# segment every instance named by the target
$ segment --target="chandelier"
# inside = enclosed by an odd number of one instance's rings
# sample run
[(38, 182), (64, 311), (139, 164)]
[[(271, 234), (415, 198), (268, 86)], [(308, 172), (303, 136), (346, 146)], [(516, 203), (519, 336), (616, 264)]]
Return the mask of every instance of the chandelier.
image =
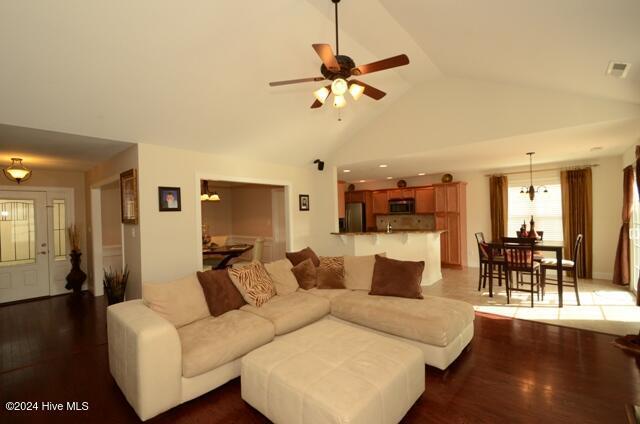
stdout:
[(27, 181), (32, 175), (32, 171), (22, 164), (22, 158), (11, 158), (12, 164), (6, 168), (2, 170), (6, 178), (18, 184), (22, 182)]
[(203, 181), (202, 183), (200, 200), (203, 201), (214, 201), (216, 202), (221, 200), (221, 199), (217, 192), (210, 193), (208, 185), (208, 181)]
[(544, 193), (548, 193), (547, 187), (545, 186), (534, 187), (533, 182), (532, 158), (535, 153), (536, 152), (528, 152), (527, 154), (529, 157), (529, 165), (530, 183), (530, 187), (522, 187), (519, 194), (528, 194), (530, 201), (534, 201), (535, 197), (535, 194), (541, 191)]

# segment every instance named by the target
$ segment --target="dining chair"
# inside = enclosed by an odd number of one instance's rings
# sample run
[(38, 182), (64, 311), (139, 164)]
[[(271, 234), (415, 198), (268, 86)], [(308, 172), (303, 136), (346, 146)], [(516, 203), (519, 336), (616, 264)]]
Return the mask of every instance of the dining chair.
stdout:
[[(539, 300), (540, 296), (540, 263), (534, 260), (535, 240), (529, 239), (507, 237), (503, 237), (502, 240), (504, 256), (505, 260), (506, 276), (507, 303), (510, 303), (511, 291), (518, 291), (530, 293), (531, 299), (531, 307), (534, 308), (534, 289)], [(515, 272), (520, 275), (530, 275), (530, 281), (518, 280), (517, 284), (513, 288), (513, 273)], [(529, 288), (520, 288), (520, 284), (528, 284)]]
[[(579, 252), (584, 238), (582, 234), (578, 234), (574, 243), (573, 250), (572, 260), (568, 259), (562, 259), (562, 270), (564, 271), (571, 272), (572, 276), (572, 281), (563, 280), (563, 287), (566, 286), (573, 287), (576, 295), (577, 305), (580, 306), (578, 283), (578, 279), (577, 275), (578, 271), (578, 265), (580, 257)], [(557, 285), (557, 279), (547, 278), (546, 273), (547, 270), (553, 270), (557, 269), (557, 258), (544, 258), (541, 263), (542, 283), (541, 282), (542, 290), (542, 298), (544, 301), (545, 287), (546, 284)], [(555, 283), (547, 283), (547, 281), (555, 281)]]
[(483, 232), (476, 232), (475, 237), (477, 242), (479, 262), (479, 272), (478, 291), (479, 291), (486, 286), (487, 280), (493, 272), (493, 276), (498, 278), (498, 285), (502, 287), (502, 276), (504, 271), (504, 257), (496, 253), (486, 242)]

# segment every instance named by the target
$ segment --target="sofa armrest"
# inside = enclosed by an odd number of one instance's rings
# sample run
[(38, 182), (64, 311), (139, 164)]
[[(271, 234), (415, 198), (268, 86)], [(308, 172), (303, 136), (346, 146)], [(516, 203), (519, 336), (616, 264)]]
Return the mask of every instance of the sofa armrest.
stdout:
[(182, 366), (181, 345), (177, 330), (173, 325), (150, 309), (140, 300), (133, 300), (110, 306), (107, 310), (107, 320), (109, 363), (111, 374), (131, 405), (142, 420), (148, 419), (181, 403), (181, 390)]

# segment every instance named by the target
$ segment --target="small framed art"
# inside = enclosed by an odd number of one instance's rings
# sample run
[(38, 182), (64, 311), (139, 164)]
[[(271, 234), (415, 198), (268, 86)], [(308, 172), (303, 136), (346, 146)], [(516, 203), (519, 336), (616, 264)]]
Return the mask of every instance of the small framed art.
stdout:
[(180, 187), (158, 187), (159, 211), (166, 212), (181, 211), (181, 202)]
[(307, 194), (300, 194), (299, 197), (299, 210), (302, 211), (309, 211), (310, 209), (309, 195)]

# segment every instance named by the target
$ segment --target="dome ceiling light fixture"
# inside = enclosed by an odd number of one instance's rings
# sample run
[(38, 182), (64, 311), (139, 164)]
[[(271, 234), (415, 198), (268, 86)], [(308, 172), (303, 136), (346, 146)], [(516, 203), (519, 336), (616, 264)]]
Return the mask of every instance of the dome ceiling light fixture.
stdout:
[(386, 93), (363, 82), (350, 78), (397, 67), (409, 64), (409, 59), (406, 53), (364, 65), (356, 66), (353, 59), (345, 55), (340, 55), (339, 46), (338, 17), (338, 5), (341, 0), (330, 0), (334, 3), (335, 19), (336, 55), (329, 44), (313, 44), (312, 46), (323, 62), (320, 68), (321, 76), (272, 82), (268, 84), (273, 87), (284, 85), (328, 80), (332, 83), (314, 91), (313, 94), (316, 99), (311, 106), (312, 109), (319, 108), (324, 105), (330, 95), (334, 96), (333, 106), (338, 109), (342, 108), (347, 104), (345, 95), (348, 91), (352, 98), (357, 101), (363, 94), (376, 100), (382, 99)]
[(548, 193), (548, 190), (546, 186), (540, 186), (536, 188), (533, 184), (532, 158), (535, 152), (528, 152), (527, 154), (529, 157), (529, 163), (530, 185), (528, 188), (522, 187), (519, 194), (528, 194), (530, 201), (534, 201), (536, 193), (540, 192), (542, 190), (543, 193)]
[(28, 180), (32, 175), (32, 170), (28, 169), (22, 162), (22, 158), (11, 158), (12, 164), (2, 170), (6, 178), (10, 180), (19, 184)]

